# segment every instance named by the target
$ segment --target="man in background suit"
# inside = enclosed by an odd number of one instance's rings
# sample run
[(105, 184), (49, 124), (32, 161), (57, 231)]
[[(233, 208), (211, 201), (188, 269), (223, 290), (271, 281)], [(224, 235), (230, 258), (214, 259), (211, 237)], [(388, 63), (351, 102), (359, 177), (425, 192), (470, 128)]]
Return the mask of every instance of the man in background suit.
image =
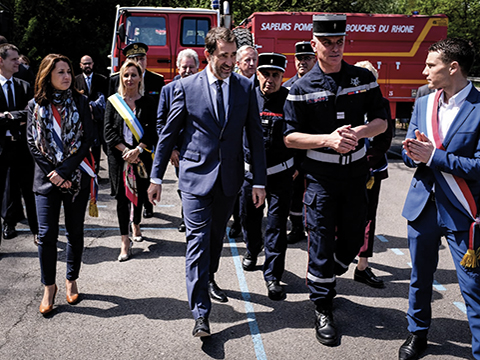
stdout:
[(416, 98), (417, 99), (421, 97), (425, 96), (435, 91), (435, 89), (433, 89), (429, 88), (429, 84), (424, 84), (426, 85), (423, 85), (417, 89)]
[(162, 187), (161, 183), (173, 149), (178, 143), (178, 134), (182, 132), (179, 149), (180, 153), (179, 181), (185, 218), (187, 246), (186, 259), (186, 275), (188, 299), (195, 322), (192, 336), (201, 337), (210, 335), (209, 318), (211, 307), (210, 295), (224, 292), (215, 284), (214, 275), (218, 268), (227, 223), (244, 176), (244, 169), (242, 140), (244, 131), (249, 143), (252, 156), (253, 188), (252, 195), (254, 204), (258, 207), (264, 203), (266, 173), (263, 140), (256, 98), (253, 89), (253, 82), (233, 72), (236, 54), (235, 35), (227, 28), (212, 28), (205, 38), (205, 55), (209, 63), (204, 71), (177, 81), (167, 122), (160, 135), (151, 176), (151, 184), (149, 190), (149, 200), (153, 203), (160, 200)]
[(8, 240), (17, 236), (15, 228), (16, 223), (24, 218), (23, 207), (19, 194), (23, 195), (25, 203), (28, 221), (35, 240), (38, 229), (34, 197), (32, 192), (33, 176), (33, 162), (26, 144), (26, 126), (27, 112), (26, 107), (28, 102), (33, 96), (30, 86), (27, 82), (13, 77), (18, 70), (19, 64), (19, 49), (12, 44), (1, 44), (0, 49), (0, 83), (2, 90), (0, 94), (0, 187), (1, 191), (0, 197), (6, 193), (5, 205), (8, 205), (1, 214), (4, 218), (3, 237)]
[[(32, 70), (32, 68), (25, 65), (20, 62), (18, 70), (14, 75), (15, 78), (21, 79), (28, 82), (33, 90), (34, 87), (35, 79), (35, 74)], [(9, 43), (7, 39), (4, 36), (0, 35), (0, 45)]]
[[(177, 62), (178, 75), (174, 77), (172, 81), (162, 88), (157, 111), (157, 132), (159, 137), (166, 123), (171, 103), (172, 103), (175, 86), (175, 81), (197, 73), (200, 64), (197, 52), (192, 49), (184, 49), (177, 54)], [(175, 167), (176, 174), (178, 178), (179, 161), (180, 161), (178, 148), (176, 146), (172, 153), (170, 160), (171, 164)], [(181, 211), (181, 216), (182, 220), (178, 228), (178, 232), (185, 232), (186, 228), (183, 216), (183, 208)], [(181, 192), (178, 190), (179, 195), (181, 200)]]
[[(165, 85), (164, 79), (162, 75), (147, 70), (147, 57), (148, 47), (145, 43), (135, 42), (137, 43), (132, 43), (125, 47), (122, 51), (127, 58), (136, 60), (143, 70), (144, 90), (144, 95), (152, 96), (155, 100), (155, 106), (158, 107), (159, 100), (162, 87)], [(117, 91), (119, 83), (119, 73), (111, 74), (109, 86), (109, 96), (113, 94)], [(148, 202), (144, 202), (144, 218), (149, 218), (153, 217), (153, 208), (152, 204)]]
[(88, 55), (84, 55), (80, 61), (80, 67), (83, 72), (75, 77), (75, 87), (83, 94), (87, 96), (92, 110), (93, 119), (96, 126), (96, 134), (94, 142), (92, 146), (92, 153), (95, 163), (95, 170), (98, 175), (100, 163), (101, 147), (104, 146), (104, 151), (106, 154), (106, 146), (104, 136), (104, 115), (106, 103), (105, 97), (108, 89), (107, 79), (104, 75), (94, 72), (93, 69), (94, 64), (93, 59)]
[(430, 46), (423, 73), (427, 79), (429, 88), (437, 91), (417, 99), (402, 153), (405, 164), (416, 169), (405, 203), (402, 215), (408, 220), (408, 241), (412, 266), (409, 294), (409, 307), (407, 314), (409, 336), (399, 351), (399, 360), (417, 359), (427, 348), (427, 335), (431, 321), (432, 284), (438, 261), (438, 253), (442, 235), (446, 238), (453, 258), (462, 295), (465, 301), (472, 337), (472, 351), (475, 358), (480, 360), (480, 269), (478, 265), (478, 231), (478, 207), (480, 194), (480, 92), (466, 79), (474, 60), (475, 51), (471, 43), (462, 39), (444, 39)]

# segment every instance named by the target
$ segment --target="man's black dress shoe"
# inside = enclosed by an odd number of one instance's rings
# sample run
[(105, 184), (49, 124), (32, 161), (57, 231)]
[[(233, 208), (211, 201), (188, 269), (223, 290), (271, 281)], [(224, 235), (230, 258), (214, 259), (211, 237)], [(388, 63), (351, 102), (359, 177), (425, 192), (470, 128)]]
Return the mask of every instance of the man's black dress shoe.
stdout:
[(233, 223), (229, 231), (229, 232), (228, 236), (231, 238), (235, 238), (240, 236), (242, 232), (242, 229), (240, 224), (238, 223)]
[(354, 277), (355, 281), (363, 283), (375, 288), (384, 288), (385, 286), (383, 280), (378, 279), (373, 273), (371, 268), (367, 267), (365, 270), (361, 271), (357, 268), (355, 268)]
[(410, 334), (407, 339), (402, 345), (399, 350), (399, 360), (413, 360), (418, 359), (421, 354), (426, 350), (427, 346), (427, 341), (426, 337), (421, 337), (414, 334)]
[(257, 260), (257, 256), (254, 256), (247, 250), (244, 255), (242, 262), (242, 266), (245, 271), (252, 271), (255, 269)]
[(333, 319), (333, 315), (331, 310), (315, 310), (316, 319), (315, 326), (317, 340), (322, 344), (328, 346), (334, 346), (338, 345), (338, 339), (337, 330)]
[(208, 291), (210, 298), (220, 302), (228, 302), (228, 299), (226, 295), (223, 290), (220, 289), (214, 280), (208, 282)]
[(6, 239), (12, 239), (16, 237), (18, 235), (16, 229), (15, 230), (15, 225), (11, 225), (7, 223), (4, 223), (3, 232), (3, 238)]
[(153, 216), (153, 210), (147, 209), (149, 210), (145, 209), (143, 215), (144, 218), (152, 218)]
[(210, 336), (210, 330), (209, 323), (208, 319), (207, 319), (203, 317), (200, 317), (195, 320), (195, 325), (192, 334), (195, 337), (203, 337)]
[(184, 232), (186, 231), (186, 227), (184, 221), (182, 221), (178, 228), (179, 233), (180, 232)]
[(266, 283), (268, 291), (268, 297), (272, 300), (276, 301), (284, 299), (286, 295), (283, 287), (278, 280), (274, 280), (272, 281), (267, 281)]
[(287, 243), (290, 244), (294, 244), (306, 239), (306, 235), (304, 230), (303, 227), (296, 226), (295, 225), (287, 236)]

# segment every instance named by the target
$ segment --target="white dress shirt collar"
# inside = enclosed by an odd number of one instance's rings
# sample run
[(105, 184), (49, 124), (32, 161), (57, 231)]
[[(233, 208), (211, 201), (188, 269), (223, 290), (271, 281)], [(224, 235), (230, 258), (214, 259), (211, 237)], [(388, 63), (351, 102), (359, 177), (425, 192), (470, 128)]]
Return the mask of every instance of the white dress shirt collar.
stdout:
[(439, 99), (438, 117), (439, 121), (438, 125), (439, 135), (440, 140), (443, 142), (449, 130), (466, 98), (471, 90), (472, 86), (471, 81), (465, 87), (454, 95), (449, 99), (448, 104), (444, 101), (444, 92)]
[[(211, 85), (213, 84), (218, 80), (219, 80), (213, 73), (210, 69), (210, 67), (208, 64), (206, 68), (208, 82), (210, 86)], [(228, 87), (229, 86), (230, 76), (225, 79), (223, 79), (224, 85), (225, 83)], [(223, 84), (222, 86), (224, 86)]]
[(439, 107), (445, 106), (446, 107), (452, 107), (450, 108), (457, 107), (461, 107), (461, 106), (470, 92), (472, 88), (472, 83), (468, 80), (468, 84), (461, 90), (454, 95), (449, 99), (448, 104), (444, 102), (444, 97), (445, 93), (443, 91), (442, 95), (439, 100)]
[(2, 88), (9, 79), (12, 82), (12, 86), (13, 84), (13, 77), (10, 78), (10, 79), (5, 78), (4, 76), (0, 74), (0, 86), (2, 86)]

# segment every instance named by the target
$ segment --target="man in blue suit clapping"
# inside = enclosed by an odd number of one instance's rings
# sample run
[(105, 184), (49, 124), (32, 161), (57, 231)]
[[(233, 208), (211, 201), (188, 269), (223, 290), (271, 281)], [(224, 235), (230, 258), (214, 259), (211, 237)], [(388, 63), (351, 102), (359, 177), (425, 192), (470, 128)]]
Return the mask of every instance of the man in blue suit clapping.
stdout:
[(410, 186), (402, 214), (408, 221), (408, 241), (412, 265), (412, 269), (409, 293), (409, 308), (407, 313), (409, 336), (399, 351), (399, 360), (417, 359), (427, 347), (427, 335), (431, 321), (432, 284), (438, 261), (440, 239), (443, 235), (447, 240), (454, 261), (462, 295), (465, 301), (472, 337), (472, 351), (475, 358), (480, 360), (480, 269), (478, 265), (479, 248), (478, 235), (479, 214), (477, 208), (480, 196), (480, 92), (466, 79), (474, 60), (475, 51), (471, 43), (465, 40), (452, 38), (439, 41), (430, 47), (423, 73), (427, 79), (429, 88), (437, 91), (417, 99), (406, 139), (403, 143), (403, 158), (406, 165), (417, 169)]
[[(149, 190), (149, 200), (153, 203), (161, 200), (161, 183), (173, 149), (177, 145), (180, 153), (179, 172), (179, 183), (186, 227), (187, 250), (186, 255), (186, 274), (187, 290), (190, 307), (195, 320), (193, 335), (199, 337), (210, 335), (209, 318), (211, 307), (210, 297), (227, 302), (227, 297), (215, 283), (214, 275), (218, 268), (227, 222), (231, 214), (235, 199), (243, 181), (244, 173), (242, 138), (244, 130), (250, 144), (254, 188), (252, 193), (253, 201), (258, 208), (264, 203), (266, 182), (265, 155), (262, 131), (253, 83), (241, 76), (233, 73), (237, 50), (234, 33), (224, 28), (212, 28), (205, 38), (205, 55), (209, 63), (204, 71), (177, 81), (167, 122), (160, 134), (151, 175), (151, 184)], [(181, 131), (182, 135), (179, 142), (178, 136)]]

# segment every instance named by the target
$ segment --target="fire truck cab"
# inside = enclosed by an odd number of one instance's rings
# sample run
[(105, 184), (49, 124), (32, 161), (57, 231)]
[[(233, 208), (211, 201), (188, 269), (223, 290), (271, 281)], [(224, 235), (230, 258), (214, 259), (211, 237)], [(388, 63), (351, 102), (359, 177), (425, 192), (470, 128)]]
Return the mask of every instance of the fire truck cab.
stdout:
[(111, 73), (119, 71), (121, 64), (126, 60), (121, 50), (133, 42), (141, 42), (146, 44), (149, 48), (147, 59), (147, 69), (162, 74), (167, 82), (176, 75), (176, 54), (186, 48), (192, 48), (198, 53), (202, 69), (206, 63), (204, 53), (205, 36), (211, 27), (217, 26), (219, 14), (217, 10), (186, 8), (133, 7), (123, 7), (117, 6), (115, 28), (112, 45), (111, 58)]

